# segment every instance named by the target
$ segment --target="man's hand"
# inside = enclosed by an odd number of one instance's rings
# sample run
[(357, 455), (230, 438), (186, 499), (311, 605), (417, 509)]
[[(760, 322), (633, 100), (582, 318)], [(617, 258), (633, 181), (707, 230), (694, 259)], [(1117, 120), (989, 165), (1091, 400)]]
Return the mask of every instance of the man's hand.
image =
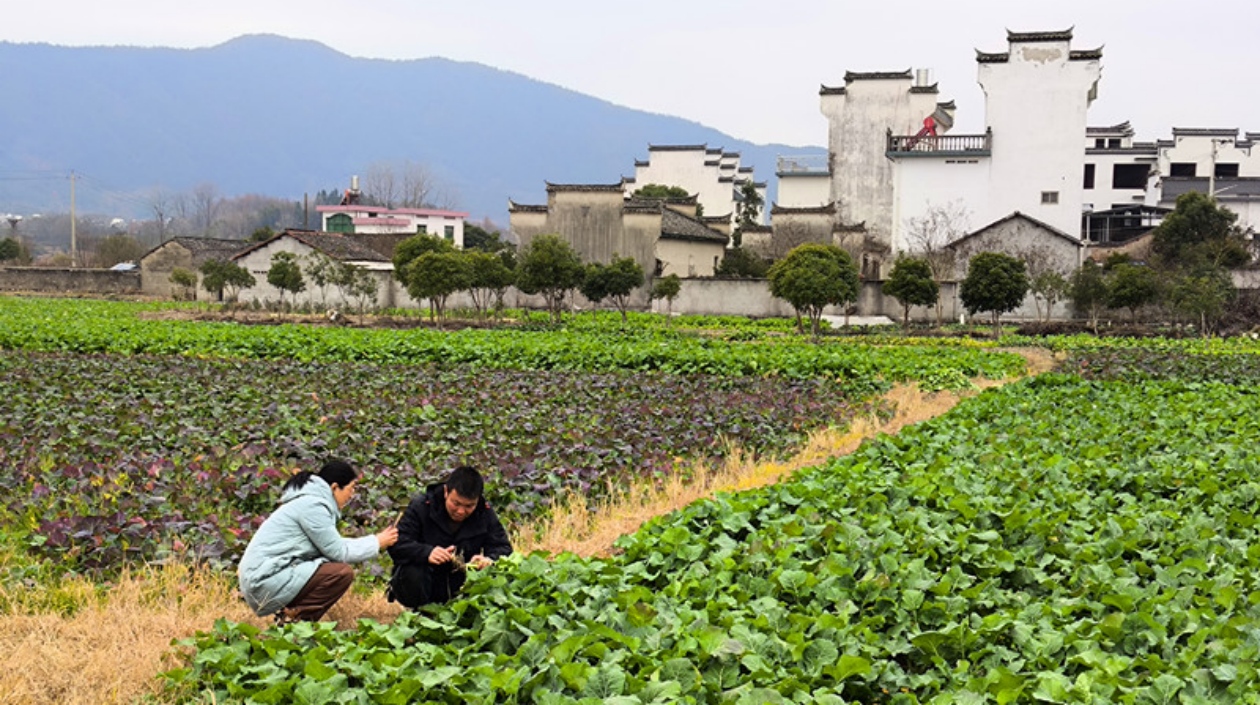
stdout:
[(398, 532), (396, 528), (392, 526), (376, 534), (378, 545), (381, 550), (391, 547), (397, 542), (398, 536)]
[(475, 569), (479, 569), (488, 567), (493, 564), (494, 560), (482, 554), (479, 554), (472, 557), (468, 562), (468, 566)]
[(434, 547), (430, 553), (429, 558), (429, 563), (433, 565), (441, 565), (451, 561), (455, 553), (456, 547), (454, 545), (447, 547)]

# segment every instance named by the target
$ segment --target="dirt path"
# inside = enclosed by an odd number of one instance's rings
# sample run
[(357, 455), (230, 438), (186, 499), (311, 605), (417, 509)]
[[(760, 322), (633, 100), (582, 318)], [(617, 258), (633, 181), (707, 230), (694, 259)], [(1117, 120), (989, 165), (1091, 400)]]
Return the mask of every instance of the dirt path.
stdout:
[[(736, 452), (719, 468), (710, 468), (702, 464), (693, 466), (690, 473), (681, 473), (661, 484), (633, 486), (609, 503), (590, 511), (581, 500), (568, 502), (541, 526), (528, 528), (515, 537), (514, 544), (524, 551), (540, 550), (553, 554), (568, 552), (584, 556), (605, 556), (610, 554), (617, 538), (635, 531), (647, 521), (721, 492), (749, 489), (772, 484), (800, 469), (815, 466), (853, 452), (866, 440), (880, 434), (895, 434), (905, 427), (945, 414), (964, 398), (974, 395), (976, 391), (923, 393), (914, 385), (897, 385), (882, 398), (895, 411), (890, 418), (858, 418), (846, 430), (826, 429), (813, 433), (804, 447), (786, 462), (762, 460)], [(1028, 362), (1027, 376), (1035, 376), (1054, 369), (1057, 361), (1051, 351), (1035, 348), (1005, 349), (1020, 355)], [(1024, 377), (1001, 380), (975, 380), (977, 390), (998, 387)]]

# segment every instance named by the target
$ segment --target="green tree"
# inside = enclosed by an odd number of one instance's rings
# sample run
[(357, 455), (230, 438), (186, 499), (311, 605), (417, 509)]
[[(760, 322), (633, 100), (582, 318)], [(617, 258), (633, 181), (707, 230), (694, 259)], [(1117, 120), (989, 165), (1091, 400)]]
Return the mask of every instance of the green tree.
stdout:
[(281, 251), (273, 254), (267, 276), (267, 282), (278, 289), (281, 293), (281, 304), (284, 300), (284, 293), (289, 292), (293, 295), (295, 303), (297, 294), (305, 290), (306, 285), (298, 259), (295, 254)]
[(1077, 315), (1087, 315), (1093, 332), (1097, 335), (1099, 314), (1106, 303), (1108, 294), (1108, 287), (1103, 268), (1092, 260), (1086, 260), (1070, 279), (1067, 295), (1072, 302)]
[[(645, 278), (643, 268), (634, 258), (628, 257), (620, 258), (615, 255), (608, 266), (594, 264), (588, 266), (586, 278), (580, 291), (595, 304), (607, 297), (621, 314), (623, 325), (628, 321), (627, 312), (631, 295), (635, 289), (643, 286)], [(592, 294), (598, 295), (598, 299), (592, 298)]]
[(799, 314), (809, 317), (813, 337), (818, 338), (822, 312), (827, 305), (845, 306), (857, 300), (860, 284), (859, 275), (850, 255), (842, 249), (832, 245), (810, 243), (795, 247), (782, 259), (769, 268), (768, 277), (771, 294), (790, 303)]
[(887, 280), (882, 287), (882, 292), (898, 300), (903, 307), (903, 327), (908, 327), (911, 306), (930, 306), (935, 304), (939, 294), (939, 286), (934, 278), (930, 264), (926, 258), (900, 256), (896, 260)]
[(1038, 307), (1043, 303), (1045, 304), (1045, 321), (1049, 321), (1053, 312), (1054, 305), (1068, 294), (1070, 283), (1058, 270), (1045, 270), (1030, 280), (1030, 290)]
[(464, 230), (463, 247), (464, 251), (475, 250), (492, 253), (515, 247), (511, 243), (504, 241), (499, 231), (491, 231), (472, 223), (465, 223)]
[(396, 246), (392, 260), (394, 268), (394, 275), (403, 285), (407, 284), (404, 272), (406, 266), (424, 254), (434, 252), (439, 253), (456, 251), (453, 244), (439, 236), (421, 233), (403, 240)]
[(0, 241), (0, 262), (6, 262), (15, 260), (19, 258), (21, 254), (21, 247), (19, 242), (13, 237), (6, 237)]
[(570, 244), (555, 234), (539, 235), (521, 252), (517, 272), (517, 287), (526, 294), (539, 294), (543, 296), (554, 323), (560, 323), (563, 303), (566, 295), (582, 283), (585, 271), (581, 258)]
[(724, 256), (715, 272), (715, 276), (719, 278), (765, 278), (771, 263), (746, 249), (737, 245), (726, 250)]
[(656, 279), (651, 290), (650, 295), (653, 300), (665, 299), (667, 303), (667, 320), (672, 321), (672, 303), (680, 293), (681, 289), (681, 279), (675, 274), (670, 274)]
[(327, 289), (334, 285), (339, 272), (337, 262), (321, 252), (316, 251), (309, 254), (305, 259), (305, 264), (303, 268), (304, 275), (311, 281), (319, 292), (321, 306), (327, 306)]
[(465, 253), (458, 251), (447, 251), (443, 252), (426, 252), (408, 264), (405, 271), (407, 291), (415, 300), (428, 299), (431, 304), (431, 316), (436, 313), (437, 325), (441, 327), (444, 317), (446, 301), (451, 294), (469, 287), (471, 280), (471, 268)]
[(738, 249), (742, 244), (742, 234), (744, 229), (758, 224), (764, 204), (764, 200), (758, 192), (756, 185), (753, 181), (749, 180), (743, 183), (739, 189), (740, 199), (736, 206), (736, 227), (732, 234), (732, 245)]
[(1217, 204), (1214, 198), (1200, 192), (1187, 192), (1178, 197), (1174, 211), (1168, 214), (1153, 232), (1152, 249), (1160, 262), (1170, 269), (1201, 269), (1205, 267), (1234, 268), (1247, 263), (1250, 259), (1246, 241), (1246, 232), (1237, 225), (1237, 214)]
[(661, 184), (651, 183), (637, 189), (632, 193), (632, 198), (645, 199), (686, 199), (691, 197), (691, 194), (685, 189), (681, 187)]
[(1174, 309), (1181, 313), (1198, 318), (1200, 332), (1203, 337), (1209, 337), (1216, 323), (1222, 314), (1226, 305), (1235, 297), (1236, 291), (1228, 271), (1218, 267), (1203, 269), (1196, 273), (1187, 273), (1176, 278), (1171, 286), (1168, 298)]
[(361, 323), (364, 321), (365, 309), (369, 306), (375, 306), (377, 301), (379, 284), (375, 275), (364, 267), (345, 262), (336, 262), (333, 269), (332, 284), (338, 288), (344, 300), (355, 302)]
[(583, 279), (577, 290), (592, 304), (592, 315), (594, 318), (598, 305), (608, 296), (607, 287), (606, 266), (599, 263), (587, 263), (584, 269)]
[(197, 284), (197, 275), (193, 271), (180, 267), (174, 267), (168, 278), (169, 282), (175, 287), (179, 287), (181, 291), (181, 295), (175, 298), (187, 298), (191, 299), (195, 293), (195, 288)]
[(469, 264), (469, 279), (468, 290), (478, 313), (485, 316), (489, 310), (492, 296), (500, 309), (504, 293), (514, 282), (515, 276), (513, 271), (499, 254), (474, 250), (466, 250), (465, 255)]
[(242, 267), (234, 263), (218, 260), (207, 260), (200, 268), (202, 275), (202, 286), (206, 291), (215, 295), (218, 300), (230, 300), (235, 299), (239, 290), (252, 287), (256, 284), (256, 280), (252, 274)]
[(1025, 263), (1021, 260), (999, 252), (981, 252), (970, 260), (967, 274), (960, 286), (959, 297), (969, 314), (988, 312), (992, 313), (995, 337), (1001, 337), (1000, 316), (1017, 308), (1023, 301), (1029, 289)]
[(1154, 303), (1158, 300), (1160, 293), (1159, 274), (1149, 266), (1127, 263), (1123, 263), (1112, 268), (1108, 278), (1108, 293), (1106, 302), (1109, 309), (1128, 308), (1131, 314), (1131, 320), (1137, 322), (1137, 310), (1143, 306)]
[(252, 232), (248, 239), (249, 242), (258, 243), (269, 241), (275, 236), (275, 231), (270, 227), (264, 226), (256, 229)]
[(145, 248), (136, 238), (126, 233), (113, 233), (101, 239), (96, 245), (96, 262), (98, 266), (107, 268), (123, 262), (134, 262), (140, 259), (145, 253)]

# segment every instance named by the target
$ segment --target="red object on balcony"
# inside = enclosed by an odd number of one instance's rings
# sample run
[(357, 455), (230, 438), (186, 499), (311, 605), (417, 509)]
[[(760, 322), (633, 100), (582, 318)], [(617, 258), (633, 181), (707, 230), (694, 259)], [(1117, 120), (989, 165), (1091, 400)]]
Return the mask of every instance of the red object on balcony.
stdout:
[(937, 136), (936, 122), (933, 116), (929, 115), (923, 121), (923, 126), (918, 133), (909, 140), (906, 149), (912, 149), (920, 139), (929, 136), (933, 137)]

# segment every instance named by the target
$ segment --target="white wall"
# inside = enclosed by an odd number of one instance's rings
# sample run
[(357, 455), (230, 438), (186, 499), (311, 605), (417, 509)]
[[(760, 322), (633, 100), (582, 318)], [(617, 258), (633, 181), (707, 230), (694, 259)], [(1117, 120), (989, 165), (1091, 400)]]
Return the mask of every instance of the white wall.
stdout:
[(829, 122), (829, 148), (835, 156), (829, 201), (838, 201), (838, 221), (844, 225), (865, 222), (869, 235), (881, 243), (890, 244), (894, 225), (892, 162), (885, 157), (888, 129), (895, 135), (914, 135), (922, 128), (923, 120), (935, 111), (938, 95), (931, 93), (910, 93), (914, 79), (908, 77), (891, 79), (864, 79), (847, 81), (844, 95), (822, 95), (820, 109)]
[[(697, 196), (706, 217), (729, 215), (734, 218), (734, 184), (719, 182), (719, 178), (724, 175), (730, 176), (736, 174), (734, 169), (721, 170), (722, 156), (708, 154), (706, 148), (691, 150), (649, 150), (648, 166), (636, 166), (635, 181), (628, 190), (627, 195), (634, 190), (652, 184), (680, 187)], [(738, 160), (728, 158), (727, 161), (738, 165)], [(717, 162), (712, 166), (706, 166), (704, 162)]]
[[(1084, 153), (1080, 143), (1086, 132), (1086, 115), (1092, 92), (1102, 72), (1099, 60), (1069, 60), (1070, 41), (1010, 43), (1010, 58), (1005, 62), (978, 64), (979, 82), (986, 95), (986, 122), (993, 132), (990, 213), (1009, 213), (1018, 210), (1076, 237), (1081, 228)], [(1058, 192), (1058, 204), (1042, 204), (1042, 192)]]
[(781, 174), (778, 179), (777, 205), (788, 208), (811, 207), (824, 206), (830, 202), (831, 195), (831, 183), (829, 174)]
[(920, 158), (897, 159), (894, 176), (898, 197), (895, 202), (892, 245), (894, 258), (898, 254), (919, 249), (908, 237), (908, 226), (911, 219), (923, 218), (931, 209), (961, 206), (964, 216), (955, 224), (963, 235), (1009, 214), (995, 215), (990, 208), (989, 195), (991, 189), (990, 160), (986, 158), (964, 159)]

